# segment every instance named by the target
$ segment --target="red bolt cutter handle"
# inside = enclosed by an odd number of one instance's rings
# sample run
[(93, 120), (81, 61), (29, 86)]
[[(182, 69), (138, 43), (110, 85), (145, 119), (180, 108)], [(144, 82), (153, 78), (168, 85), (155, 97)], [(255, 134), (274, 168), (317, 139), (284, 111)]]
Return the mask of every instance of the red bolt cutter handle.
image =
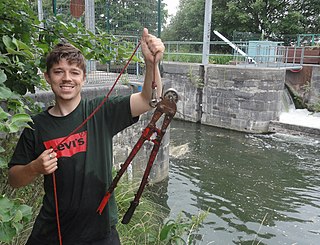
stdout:
[[(124, 224), (128, 224), (136, 208), (139, 204), (139, 200), (141, 196), (145, 186), (148, 181), (148, 177), (150, 173), (152, 166), (160, 147), (162, 139), (165, 133), (167, 128), (172, 120), (177, 110), (176, 105), (178, 98), (177, 92), (171, 88), (164, 94), (164, 98), (157, 104), (156, 109), (151, 120), (147, 126), (143, 131), (141, 136), (124, 163), (113, 180), (101, 202), (97, 210), (97, 212), (101, 215), (109, 199), (117, 184), (131, 162), (146, 140), (150, 141), (154, 143), (154, 145), (149, 158), (148, 163), (141, 182), (137, 193), (128, 210), (124, 216), (122, 222)], [(164, 118), (161, 129), (156, 128), (156, 123), (164, 113)], [(155, 139), (151, 140), (150, 139), (153, 134), (157, 134), (156, 135)]]

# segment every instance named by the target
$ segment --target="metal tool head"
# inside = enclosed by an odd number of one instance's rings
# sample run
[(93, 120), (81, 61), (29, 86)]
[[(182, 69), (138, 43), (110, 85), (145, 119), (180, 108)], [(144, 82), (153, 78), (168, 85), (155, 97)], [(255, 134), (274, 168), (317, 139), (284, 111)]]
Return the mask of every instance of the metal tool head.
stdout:
[(154, 108), (156, 107), (160, 100), (158, 99), (152, 99), (149, 101), (149, 105)]
[(175, 102), (176, 103), (178, 102), (179, 98), (178, 93), (175, 89), (171, 88), (169, 88), (164, 94), (164, 99), (170, 100)]

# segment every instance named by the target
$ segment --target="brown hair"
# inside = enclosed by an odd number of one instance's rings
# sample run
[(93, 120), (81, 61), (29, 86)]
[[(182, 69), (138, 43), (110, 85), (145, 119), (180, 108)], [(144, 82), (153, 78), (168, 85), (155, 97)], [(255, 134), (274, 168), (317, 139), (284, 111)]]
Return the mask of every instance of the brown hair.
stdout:
[(66, 59), (69, 63), (70, 64), (77, 64), (78, 67), (83, 70), (84, 74), (86, 74), (86, 62), (84, 57), (80, 50), (73, 46), (72, 44), (68, 43), (58, 43), (53, 49), (47, 56), (46, 59), (46, 64), (48, 74), (53, 65), (59, 63), (61, 59)]

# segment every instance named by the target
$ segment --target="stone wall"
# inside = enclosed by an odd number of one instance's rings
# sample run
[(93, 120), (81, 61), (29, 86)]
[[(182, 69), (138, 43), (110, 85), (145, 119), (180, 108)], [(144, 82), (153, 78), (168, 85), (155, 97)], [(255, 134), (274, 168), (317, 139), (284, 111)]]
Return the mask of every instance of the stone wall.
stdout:
[(177, 112), (175, 118), (181, 119), (186, 121), (197, 122), (201, 119), (199, 115), (199, 105), (202, 103), (199, 101), (198, 90), (198, 85), (202, 83), (201, 78), (200, 69), (199, 71), (200, 64), (178, 63), (172, 63), (168, 64), (164, 63), (163, 66), (163, 78), (169, 81), (170, 86), (175, 89), (176, 89), (179, 95), (179, 101), (177, 104)]
[(263, 133), (268, 132), (269, 121), (278, 119), (281, 107), (281, 100), (284, 88), (285, 74), (285, 70), (277, 68), (267, 68), (243, 67), (228, 65), (209, 65), (203, 68), (200, 64), (164, 63), (163, 66), (164, 71), (163, 76), (171, 81), (171, 86), (179, 92), (180, 100), (177, 105), (178, 111), (176, 118), (194, 122), (200, 122), (203, 124), (235, 130), (254, 133)]
[(239, 131), (258, 133), (268, 132), (269, 121), (278, 119), (281, 107), (281, 100), (284, 87), (285, 74), (285, 70), (281, 69), (237, 67), (235, 66), (208, 66), (206, 70), (206, 76), (203, 94), (203, 110), (202, 123), (214, 126), (232, 129)]
[(309, 103), (314, 104), (320, 103), (320, 66), (313, 66), (312, 74), (311, 79), (310, 85), (311, 83), (310, 94)]

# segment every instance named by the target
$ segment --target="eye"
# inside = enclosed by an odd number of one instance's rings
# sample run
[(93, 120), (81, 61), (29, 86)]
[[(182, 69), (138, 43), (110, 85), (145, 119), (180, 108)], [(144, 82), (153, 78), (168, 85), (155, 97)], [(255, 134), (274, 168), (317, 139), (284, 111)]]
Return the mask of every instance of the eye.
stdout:
[(59, 74), (63, 73), (63, 71), (61, 70), (54, 70), (53, 73), (58, 75)]
[(77, 76), (81, 74), (81, 72), (79, 71), (72, 71), (73, 76), (74, 75), (78, 75)]

